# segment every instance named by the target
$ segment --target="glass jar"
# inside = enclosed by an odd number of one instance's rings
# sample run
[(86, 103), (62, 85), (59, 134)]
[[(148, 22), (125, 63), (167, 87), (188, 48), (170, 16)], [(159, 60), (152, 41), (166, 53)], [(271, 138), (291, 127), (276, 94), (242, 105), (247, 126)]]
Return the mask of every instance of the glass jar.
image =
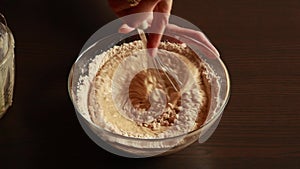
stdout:
[(4, 115), (7, 110), (12, 104), (13, 95), (14, 79), (15, 74), (14, 55), (14, 39), (12, 33), (8, 27), (4, 16), (0, 13), (0, 118)]

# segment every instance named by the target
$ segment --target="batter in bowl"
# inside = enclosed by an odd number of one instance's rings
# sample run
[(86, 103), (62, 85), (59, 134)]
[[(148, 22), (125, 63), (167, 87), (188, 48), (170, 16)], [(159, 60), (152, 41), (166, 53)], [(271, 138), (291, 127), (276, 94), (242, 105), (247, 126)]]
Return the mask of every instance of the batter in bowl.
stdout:
[[(136, 41), (127, 43), (112, 48), (98, 56), (101, 57), (101, 61), (97, 62), (97, 57), (94, 61), (98, 68), (96, 75), (91, 81), (91, 86), (89, 90), (88, 101), (89, 117), (93, 123), (108, 131), (125, 136), (137, 138), (164, 138), (176, 136), (190, 132), (199, 128), (205, 122), (210, 104), (210, 87), (209, 78), (207, 78), (208, 65), (204, 62), (189, 48), (184, 44), (165, 42), (161, 43), (156, 57), (159, 57), (163, 64), (168, 68), (167, 75), (163, 70), (157, 69), (143, 48), (143, 43), (140, 41)], [(174, 82), (173, 86), (170, 82)]]

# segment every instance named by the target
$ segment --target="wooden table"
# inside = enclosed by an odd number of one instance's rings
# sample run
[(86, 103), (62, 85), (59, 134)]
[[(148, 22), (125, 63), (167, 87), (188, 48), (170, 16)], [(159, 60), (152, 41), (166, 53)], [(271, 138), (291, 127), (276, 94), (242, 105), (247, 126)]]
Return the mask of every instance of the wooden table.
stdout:
[(99, 28), (115, 18), (105, 2), (98, 0), (81, 0), (71, 1), (45, 0), (41, 1), (35, 0), (18, 1), (14, 0), (1, 0), (0, 5), (0, 11), (6, 16), (8, 23), (14, 34), (16, 42), (16, 81), (13, 106), (9, 110), (4, 118), (0, 120), (0, 168), (87, 168), (145, 168), (192, 168), (217, 169), (278, 168), (282, 169), (293, 168), (300, 168), (300, 67), (300, 0), (282, 0), (274, 1), (268, 0), (220, 1), (197, 1), (193, 0), (175, 1), (172, 13), (188, 20), (201, 28), (220, 51), (221, 55), (229, 70), (231, 77), (231, 97), (217, 130), (209, 140), (203, 144), (196, 143), (184, 150), (173, 155), (158, 158), (136, 159), (131, 159), (119, 157), (103, 150), (90, 140), (81, 128), (68, 95), (67, 86), (67, 78), (70, 69), (85, 41)]

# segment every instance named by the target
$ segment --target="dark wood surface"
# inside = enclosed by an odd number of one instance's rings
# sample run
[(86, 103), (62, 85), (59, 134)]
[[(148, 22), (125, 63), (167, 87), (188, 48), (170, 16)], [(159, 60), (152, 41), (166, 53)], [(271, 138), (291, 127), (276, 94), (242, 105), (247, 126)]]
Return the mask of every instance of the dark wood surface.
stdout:
[(0, 120), (0, 168), (121, 168), (180, 168), (227, 169), (238, 168), (242, 169), (253, 168), (300, 168), (300, 67), (300, 0), (294, 0), (249, 0), (237, 1), (231, 0), (197, 1), (193, 0), (175, 1), (172, 13), (193, 23), (203, 30), (220, 51), (221, 55), (229, 70), (231, 78), (231, 97), (217, 130), (209, 140), (203, 144), (196, 143), (184, 150), (175, 154), (164, 157), (144, 159), (129, 159), (116, 156), (103, 150), (91, 141), (81, 128), (68, 95), (67, 88), (67, 78), (70, 69), (85, 41), (99, 28), (116, 18), (103, 0), (77, 0), (73, 1), (43, 0), (0, 0), (0, 11), (6, 16), (8, 23), (14, 34), (16, 42), (16, 80), (13, 106), (9, 110), (4, 118)]

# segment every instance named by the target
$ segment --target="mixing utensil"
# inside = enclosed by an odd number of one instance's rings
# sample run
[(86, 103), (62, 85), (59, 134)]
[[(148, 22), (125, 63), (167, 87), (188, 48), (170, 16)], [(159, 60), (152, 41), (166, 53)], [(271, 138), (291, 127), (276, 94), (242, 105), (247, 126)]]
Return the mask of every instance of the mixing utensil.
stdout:
[[(159, 72), (157, 73), (160, 77), (160, 79), (164, 79), (160, 76), (160, 74), (159, 70), (163, 70), (162, 71), (174, 89), (178, 92), (179, 92), (179, 90), (177, 86), (176, 86), (174, 81), (170, 78), (169, 74), (171, 74), (171, 72), (168, 67), (169, 66), (164, 65), (160, 58), (156, 55), (157, 56), (149, 56), (147, 62), (148, 60), (148, 65), (153, 65), (153, 67)], [(137, 28), (137, 30), (142, 41), (144, 49), (147, 49), (147, 39), (145, 33), (142, 28)], [(177, 84), (181, 84), (182, 83), (178, 80), (176, 80)], [(145, 25), (145, 21), (144, 23), (141, 25)]]

